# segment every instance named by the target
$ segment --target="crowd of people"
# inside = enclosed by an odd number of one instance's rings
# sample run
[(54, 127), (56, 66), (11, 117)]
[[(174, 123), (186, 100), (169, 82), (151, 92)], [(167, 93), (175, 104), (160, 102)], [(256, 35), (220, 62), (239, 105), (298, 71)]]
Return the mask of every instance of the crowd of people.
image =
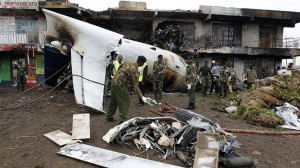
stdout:
[[(148, 69), (147, 60), (144, 56), (139, 56), (136, 61), (131, 61), (123, 62), (123, 58), (120, 54), (117, 60), (112, 62), (111, 87), (111, 100), (107, 114), (107, 121), (115, 121), (113, 117), (117, 107), (119, 108), (121, 121), (119, 122), (126, 122), (130, 103), (129, 94), (127, 87), (129, 84), (133, 85), (134, 90), (139, 99), (137, 106), (143, 106), (146, 101), (145, 94), (146, 90), (145, 87), (146, 79), (148, 75), (147, 73)], [(220, 67), (218, 62), (213, 61), (212, 69), (208, 66), (209, 62), (205, 61), (203, 66), (197, 69), (193, 56), (189, 56), (186, 60), (187, 64), (185, 77), (187, 86), (187, 92), (189, 99), (188, 105), (186, 109), (195, 109), (195, 97), (196, 87), (198, 83), (202, 84), (202, 96), (206, 98), (208, 90), (210, 96), (214, 91), (218, 97), (226, 97), (228, 93), (236, 91), (238, 83), (237, 82), (237, 75), (233, 67), (230, 67), (228, 63), (224, 62), (221, 67)], [(163, 87), (164, 73), (167, 69), (166, 64), (163, 59), (163, 55), (158, 55), (157, 60), (154, 62), (152, 70), (153, 92), (155, 101), (160, 105), (162, 101), (162, 91)], [(257, 77), (252, 65), (245, 72), (245, 78), (247, 89), (250, 89)]]
[[(218, 97), (226, 97), (229, 92), (233, 93), (237, 88), (238, 82), (237, 78), (237, 74), (234, 68), (229, 65), (228, 63), (224, 62), (220, 68), (219, 62), (212, 61), (213, 65), (212, 68), (208, 67), (209, 62), (207, 61), (204, 62), (204, 66), (200, 67), (199, 71), (196, 70), (196, 66), (193, 60), (193, 57), (188, 57), (187, 60), (188, 65), (186, 72), (186, 79), (189, 98), (189, 104), (185, 109), (193, 109), (195, 108), (194, 104), (195, 100), (195, 87), (198, 83), (193, 79), (197, 79), (197, 76), (200, 76), (200, 82), (202, 85), (202, 96), (206, 98), (209, 85), (210, 84), (209, 94), (210, 96), (214, 90)], [(244, 75), (245, 79), (244, 83), (247, 85), (247, 89), (251, 88), (257, 78), (256, 72), (253, 68), (253, 65), (250, 65), (250, 68), (246, 70)]]

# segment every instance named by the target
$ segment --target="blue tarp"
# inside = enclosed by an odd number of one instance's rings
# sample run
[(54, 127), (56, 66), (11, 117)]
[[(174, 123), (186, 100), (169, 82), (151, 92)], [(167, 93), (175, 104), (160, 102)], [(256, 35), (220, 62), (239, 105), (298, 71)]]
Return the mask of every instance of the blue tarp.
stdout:
[[(45, 59), (44, 57), (45, 65), (45, 77), (46, 79), (52, 75), (60, 69), (65, 65), (66, 65), (68, 61), (66, 56), (60, 53), (60, 51), (50, 46), (45, 46), (44, 51)], [(46, 85), (55, 86), (56, 86), (57, 82), (57, 78), (61, 75), (65, 68), (51, 78), (45, 82)]]

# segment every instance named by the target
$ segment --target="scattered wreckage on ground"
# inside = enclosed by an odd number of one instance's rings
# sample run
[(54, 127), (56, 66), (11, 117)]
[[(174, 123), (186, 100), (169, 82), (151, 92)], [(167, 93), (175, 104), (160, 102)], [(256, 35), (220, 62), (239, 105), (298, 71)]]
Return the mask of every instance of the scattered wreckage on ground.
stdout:
[[(72, 136), (59, 130), (44, 134), (43, 135), (61, 147), (58, 154), (103, 167), (122, 168), (133, 167), (178, 168), (181, 167), (152, 160), (148, 159), (148, 151), (152, 149), (155, 150), (160, 161), (176, 157), (182, 161), (188, 167), (192, 167), (196, 168), (205, 167), (217, 168), (220, 162), (227, 167), (250, 167), (254, 165), (253, 160), (248, 157), (241, 157), (235, 153), (235, 148), (239, 146), (234, 135), (226, 132), (216, 123), (214, 123), (209, 119), (203, 116), (188, 110), (182, 109), (176, 109), (175, 118), (171, 117), (135, 117), (109, 130), (102, 138), (105, 142), (117, 144), (132, 149), (134, 145), (142, 152), (136, 153), (133, 152), (134, 156), (124, 154), (84, 144), (84, 139), (90, 139), (90, 114), (73, 114)], [(142, 159), (140, 155), (144, 153), (147, 157)]]
[(158, 150), (160, 154), (158, 157), (162, 160), (176, 156), (188, 167), (200, 168), (204, 166), (211, 167), (218, 167), (218, 161), (229, 167), (243, 167), (241, 166), (249, 167), (253, 166), (253, 161), (247, 157), (241, 157), (236, 154), (234, 148), (238, 146), (238, 144), (233, 135), (224, 131), (219, 125), (214, 123), (209, 119), (196, 113), (183, 109), (177, 109), (175, 114), (176, 118), (166, 117), (136, 117), (116, 126), (107, 132), (107, 134), (103, 136), (103, 140), (108, 143), (114, 142), (123, 146), (130, 146), (132, 143), (139, 149), (143, 151), (137, 155), (143, 153), (147, 153), (148, 150), (153, 149)]

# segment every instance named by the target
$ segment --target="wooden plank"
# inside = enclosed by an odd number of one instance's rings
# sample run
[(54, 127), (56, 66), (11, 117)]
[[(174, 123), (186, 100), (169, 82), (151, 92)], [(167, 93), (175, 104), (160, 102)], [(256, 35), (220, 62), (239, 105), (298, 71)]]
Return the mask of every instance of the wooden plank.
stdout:
[(63, 146), (68, 144), (72, 144), (80, 142), (83, 142), (80, 140), (72, 140), (72, 139), (71, 135), (70, 135), (59, 130), (55, 130), (57, 131), (54, 131), (43, 135), (60, 146)]
[(129, 168), (127, 167), (134, 168), (181, 168), (178, 166), (172, 165), (159, 162), (145, 159), (120, 153), (99, 148), (83, 144), (80, 144), (76, 143), (78, 144), (73, 144), (62, 147), (58, 153), (58, 154), (62, 155), (76, 159), (102, 167), (115, 168)]
[(89, 139), (90, 137), (90, 114), (88, 113), (84, 113), (86, 114), (74, 114), (73, 117), (72, 135), (72, 139)]

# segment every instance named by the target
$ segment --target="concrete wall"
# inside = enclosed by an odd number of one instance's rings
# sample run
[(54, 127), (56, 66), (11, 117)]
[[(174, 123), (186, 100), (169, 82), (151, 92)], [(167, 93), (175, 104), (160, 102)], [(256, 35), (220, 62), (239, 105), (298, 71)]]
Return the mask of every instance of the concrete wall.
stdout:
[(213, 35), (212, 34), (212, 23), (210, 22), (204, 22), (204, 23), (200, 21), (196, 21), (195, 24), (195, 39), (197, 40), (201, 40), (205, 37)]
[(259, 47), (259, 25), (257, 24), (243, 24), (242, 27), (242, 43), (243, 45), (241, 46), (245, 47), (247, 46), (250, 47)]
[(234, 69), (236, 70), (237, 76), (239, 80), (239, 82), (242, 82), (243, 80), (243, 75), (245, 67), (244, 66), (244, 61), (239, 57), (234, 57)]
[(277, 26), (277, 31), (276, 38), (279, 39), (283, 39), (283, 26)]

